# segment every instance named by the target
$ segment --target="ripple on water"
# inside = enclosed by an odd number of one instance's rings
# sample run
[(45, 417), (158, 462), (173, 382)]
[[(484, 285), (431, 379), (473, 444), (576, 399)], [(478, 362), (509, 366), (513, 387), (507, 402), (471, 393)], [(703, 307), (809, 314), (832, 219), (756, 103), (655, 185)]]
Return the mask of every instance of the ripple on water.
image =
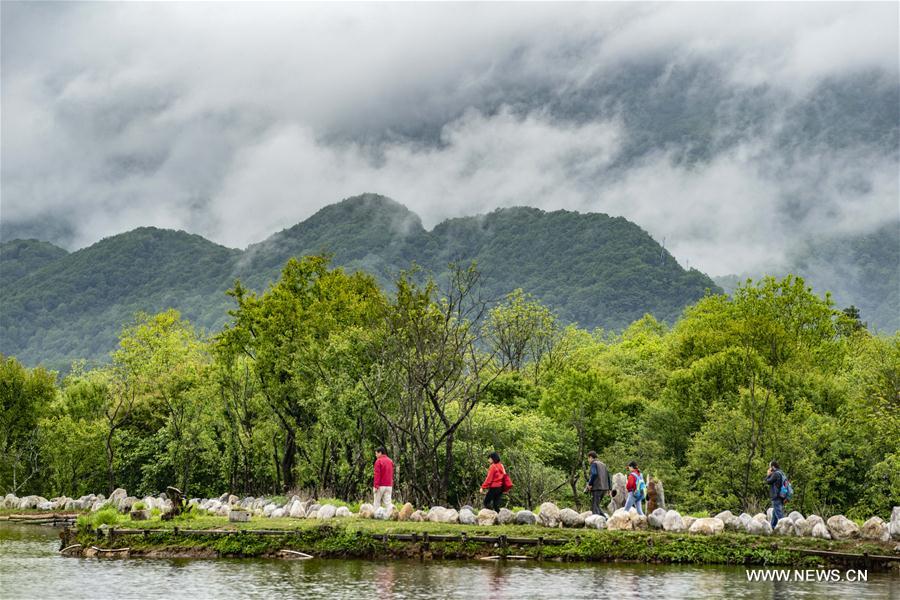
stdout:
[(900, 576), (870, 573), (868, 584), (747, 583), (744, 568), (615, 564), (497, 563), (442, 561), (438, 562), (333, 560), (291, 561), (256, 559), (77, 559), (60, 557), (56, 529), (11, 524), (0, 524), (0, 596), (4, 599), (34, 598), (149, 599), (314, 598), (467, 599), (594, 598), (624, 600), (641, 597), (658, 599), (701, 598), (769, 599), (788, 595), (803, 599), (874, 598), (900, 597)]

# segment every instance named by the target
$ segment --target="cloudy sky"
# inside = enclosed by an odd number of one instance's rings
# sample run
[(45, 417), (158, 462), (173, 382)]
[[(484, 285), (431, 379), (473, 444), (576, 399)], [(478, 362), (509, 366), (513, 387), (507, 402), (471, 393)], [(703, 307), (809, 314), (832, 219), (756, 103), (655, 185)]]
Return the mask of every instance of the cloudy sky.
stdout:
[(716, 276), (777, 265), (798, 240), (868, 231), (898, 217), (899, 104), (897, 3), (687, 4), (468, 4), (2, 3), (2, 156), (0, 226), (3, 238), (39, 237), (73, 249), (142, 225), (185, 229), (231, 247), (244, 247), (307, 217), (326, 204), (367, 191), (387, 195), (415, 210), (428, 228), (443, 219), (514, 205), (620, 214), (644, 227), (680, 260)]

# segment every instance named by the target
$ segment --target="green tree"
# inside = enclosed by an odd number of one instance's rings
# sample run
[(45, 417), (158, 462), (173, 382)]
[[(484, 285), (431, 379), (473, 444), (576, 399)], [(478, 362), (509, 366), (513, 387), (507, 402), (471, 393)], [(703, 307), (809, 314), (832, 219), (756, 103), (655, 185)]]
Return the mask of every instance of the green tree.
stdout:
[(39, 449), (39, 420), (55, 397), (55, 374), (42, 368), (26, 369), (14, 358), (0, 355), (0, 420), (0, 484), (9, 493), (19, 493), (30, 486), (35, 487), (34, 477), (40, 472)]
[(237, 303), (237, 308), (230, 312), (235, 321), (218, 336), (221, 351), (250, 358), (253, 370), (259, 382), (259, 389), (281, 426), (283, 443), (278, 463), (278, 476), (284, 490), (294, 489), (296, 482), (297, 433), (312, 429), (318, 414), (316, 387), (324, 374), (322, 359), (330, 337), (352, 325), (369, 322), (371, 312), (381, 300), (381, 295), (372, 277), (359, 273), (348, 275), (339, 269), (329, 270), (327, 259), (322, 257), (305, 257), (300, 260), (290, 259), (282, 272), (281, 279), (260, 296), (249, 292), (238, 281), (229, 293)]

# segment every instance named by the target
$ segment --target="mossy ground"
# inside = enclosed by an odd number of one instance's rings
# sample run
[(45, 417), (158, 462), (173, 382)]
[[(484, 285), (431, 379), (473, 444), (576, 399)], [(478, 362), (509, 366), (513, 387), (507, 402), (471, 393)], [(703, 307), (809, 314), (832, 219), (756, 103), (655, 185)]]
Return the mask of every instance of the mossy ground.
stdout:
[[(124, 517), (113, 527), (148, 530), (145, 534), (117, 536), (112, 541), (93, 530), (81, 529), (72, 540), (86, 547), (130, 547), (133, 554), (166, 555), (211, 555), (241, 557), (271, 556), (284, 549), (300, 551), (319, 557), (370, 558), (453, 558), (470, 559), (492, 555), (515, 554), (546, 560), (577, 561), (628, 561), (696, 564), (733, 564), (778, 565), (811, 567), (822, 564), (823, 559), (790, 550), (796, 548), (863, 554), (893, 555), (893, 544), (854, 540), (832, 541), (809, 538), (763, 537), (732, 533), (713, 536), (655, 531), (615, 531), (576, 529), (550, 529), (534, 526), (471, 526), (452, 524), (378, 521), (357, 519), (336, 519), (328, 522), (290, 519), (254, 519), (246, 523), (230, 523), (223, 517), (200, 516), (174, 521), (149, 520), (133, 522)], [(428, 543), (376, 539), (373, 535), (422, 533), (432, 534), (526, 538), (565, 540), (561, 545), (508, 545), (505, 549), (496, 543), (467, 541), (442, 542), (433, 540)], [(212, 536), (185, 534), (184, 530), (229, 529), (234, 535)], [(284, 535), (253, 535), (252, 530), (284, 530)]]

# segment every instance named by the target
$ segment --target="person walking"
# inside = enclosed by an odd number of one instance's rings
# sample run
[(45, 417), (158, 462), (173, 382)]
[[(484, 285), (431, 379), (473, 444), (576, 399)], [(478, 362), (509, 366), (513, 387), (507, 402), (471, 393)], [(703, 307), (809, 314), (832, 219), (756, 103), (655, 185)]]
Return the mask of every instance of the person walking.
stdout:
[(373, 483), (374, 501), (374, 509), (376, 510), (383, 505), (386, 510), (393, 511), (392, 497), (393, 477), (394, 465), (391, 459), (387, 456), (385, 448), (380, 446), (375, 451), (376, 459), (374, 465), (374, 479)]
[(635, 461), (631, 461), (628, 466), (630, 471), (627, 477), (626, 486), (627, 496), (624, 508), (627, 512), (633, 506), (639, 515), (643, 515), (642, 504), (644, 497), (646, 486), (642, 475)]
[(784, 499), (782, 498), (781, 491), (785, 478), (784, 474), (780, 469), (778, 462), (774, 460), (770, 462), (765, 481), (769, 486), (769, 494), (773, 511), (771, 522), (771, 527), (774, 529), (779, 521), (783, 516)]
[(588, 452), (589, 466), (589, 477), (585, 491), (591, 493), (591, 512), (594, 514), (608, 516), (601, 508), (604, 497), (611, 490), (611, 479), (607, 467), (603, 462), (599, 460), (595, 451)]
[(506, 473), (503, 465), (497, 452), (492, 452), (489, 456), (491, 462), (488, 469), (486, 478), (481, 487), (481, 492), (485, 495), (483, 507), (499, 512), (501, 506), (502, 496), (506, 479)]

